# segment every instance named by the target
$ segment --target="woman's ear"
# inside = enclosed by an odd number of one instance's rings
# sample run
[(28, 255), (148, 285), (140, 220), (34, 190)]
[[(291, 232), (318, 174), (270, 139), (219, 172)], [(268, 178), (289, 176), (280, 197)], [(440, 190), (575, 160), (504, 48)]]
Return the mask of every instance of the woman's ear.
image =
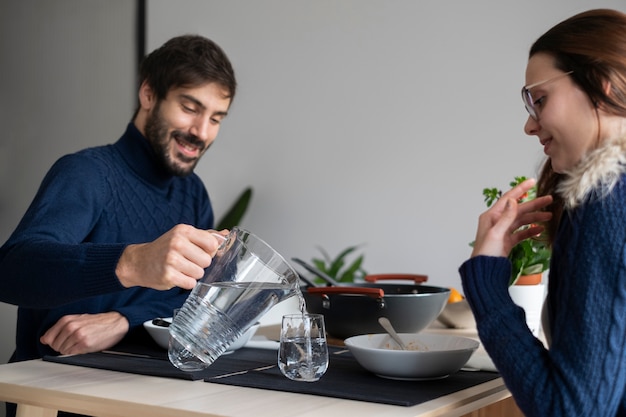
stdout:
[(609, 81), (604, 81), (603, 84), (603, 89), (606, 96), (610, 96), (611, 94), (611, 82)]

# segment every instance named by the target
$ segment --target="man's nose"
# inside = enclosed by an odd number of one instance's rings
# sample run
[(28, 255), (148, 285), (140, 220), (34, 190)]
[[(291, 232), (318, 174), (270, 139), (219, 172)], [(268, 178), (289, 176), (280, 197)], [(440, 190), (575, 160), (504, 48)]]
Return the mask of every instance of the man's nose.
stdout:
[(210, 141), (211, 137), (211, 133), (213, 125), (209, 116), (205, 117), (198, 117), (195, 121), (190, 130), (190, 133), (197, 137), (204, 142)]

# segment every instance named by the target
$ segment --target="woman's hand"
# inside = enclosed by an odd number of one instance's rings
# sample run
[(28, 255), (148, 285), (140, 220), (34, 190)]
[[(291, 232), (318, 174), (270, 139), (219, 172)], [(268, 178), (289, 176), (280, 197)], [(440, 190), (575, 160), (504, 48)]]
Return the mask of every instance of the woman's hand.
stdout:
[[(492, 206), (485, 212), (480, 215), (477, 233), (472, 254), (472, 257), (481, 255), (506, 257), (514, 246), (521, 241), (541, 233), (545, 227), (536, 224), (550, 220), (552, 216), (551, 212), (540, 211), (552, 202), (552, 196), (544, 196), (519, 204), (518, 200), (535, 184), (535, 179), (527, 179), (507, 192)], [(520, 231), (519, 228), (527, 225), (531, 226)]]

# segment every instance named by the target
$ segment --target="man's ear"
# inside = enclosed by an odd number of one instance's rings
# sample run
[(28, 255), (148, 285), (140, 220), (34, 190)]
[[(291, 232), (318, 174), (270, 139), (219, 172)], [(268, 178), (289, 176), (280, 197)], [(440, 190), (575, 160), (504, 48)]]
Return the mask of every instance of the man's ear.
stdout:
[(151, 110), (154, 105), (156, 101), (156, 95), (154, 91), (148, 83), (145, 80), (141, 85), (139, 89), (139, 99), (140, 107), (145, 110)]

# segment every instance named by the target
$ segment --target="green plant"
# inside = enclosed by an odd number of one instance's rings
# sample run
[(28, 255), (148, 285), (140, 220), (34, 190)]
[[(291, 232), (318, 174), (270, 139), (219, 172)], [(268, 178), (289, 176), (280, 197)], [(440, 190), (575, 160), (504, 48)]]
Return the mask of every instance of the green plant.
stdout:
[[(543, 234), (538, 236), (524, 240), (513, 247), (509, 255), (509, 259), (512, 265), (512, 271), (509, 285), (513, 285), (521, 275), (529, 275), (542, 273), (549, 268), (551, 251)], [(502, 196), (503, 192), (496, 188), (484, 188), (483, 193), (485, 204), (489, 207)], [(518, 201), (519, 203), (535, 199), (537, 191), (535, 185), (524, 195)], [(526, 177), (522, 176), (513, 178), (515, 179), (509, 184), (512, 188), (526, 180)]]
[(252, 197), (252, 187), (247, 187), (238, 197), (226, 213), (217, 224), (216, 230), (231, 229), (235, 226), (239, 225), (240, 222), (246, 212)]
[[(316, 268), (320, 270), (339, 282), (354, 282), (356, 278), (364, 277), (368, 273), (361, 267), (364, 259), (364, 255), (360, 255), (350, 263), (346, 265), (346, 258), (360, 246), (352, 246), (345, 249), (334, 258), (331, 258), (323, 248), (317, 247), (322, 254), (323, 258), (313, 258), (312, 261)], [(325, 282), (319, 278), (316, 278), (316, 282)]]

